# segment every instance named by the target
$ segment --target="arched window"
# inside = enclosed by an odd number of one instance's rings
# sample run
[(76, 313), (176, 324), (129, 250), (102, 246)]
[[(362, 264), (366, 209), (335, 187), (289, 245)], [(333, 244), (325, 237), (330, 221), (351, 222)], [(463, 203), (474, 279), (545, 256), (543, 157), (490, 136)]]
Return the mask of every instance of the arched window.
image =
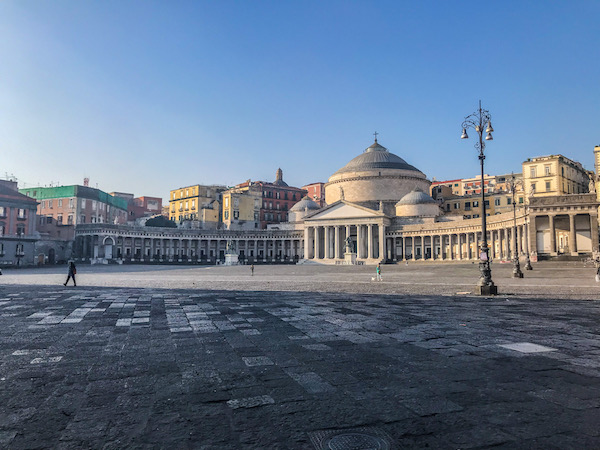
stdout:
[(17, 227), (16, 232), (17, 230), (17, 235), (24, 235), (25, 233), (25, 226), (22, 224), (18, 224)]

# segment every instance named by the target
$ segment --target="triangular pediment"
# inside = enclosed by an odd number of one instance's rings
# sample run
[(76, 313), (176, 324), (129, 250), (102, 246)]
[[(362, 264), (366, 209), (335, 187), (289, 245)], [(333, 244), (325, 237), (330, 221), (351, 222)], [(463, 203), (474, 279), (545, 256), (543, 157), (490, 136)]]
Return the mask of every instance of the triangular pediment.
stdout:
[(382, 212), (372, 210), (363, 206), (344, 201), (342, 200), (326, 207), (304, 218), (306, 221), (321, 220), (329, 220), (351, 218), (372, 218), (384, 216)]

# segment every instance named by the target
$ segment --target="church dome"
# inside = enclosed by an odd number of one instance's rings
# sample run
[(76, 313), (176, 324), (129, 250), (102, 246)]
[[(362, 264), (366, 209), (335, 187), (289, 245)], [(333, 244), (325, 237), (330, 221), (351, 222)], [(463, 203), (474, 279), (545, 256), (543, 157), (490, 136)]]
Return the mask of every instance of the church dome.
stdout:
[(401, 158), (394, 154), (389, 152), (386, 148), (382, 146), (376, 141), (362, 153), (354, 158), (343, 167), (334, 173), (334, 175), (349, 172), (358, 172), (379, 169), (397, 169), (415, 171), (419, 171), (415, 167), (409, 164)]
[(305, 197), (291, 207), (289, 211), (305, 211), (306, 207), (309, 210), (316, 210), (320, 209), (320, 207), (317, 203), (305, 196)]
[(384, 211), (388, 214), (393, 214), (395, 204), (413, 189), (417, 187), (425, 191), (429, 190), (430, 183), (422, 172), (378, 143), (376, 138), (374, 143), (340, 169), (331, 175), (324, 187), (326, 203), (330, 205), (342, 199), (370, 208), (378, 209), (380, 201), (384, 203)]
[(396, 205), (412, 205), (432, 203), (437, 203), (433, 198), (418, 188), (415, 188), (414, 190), (404, 196)]

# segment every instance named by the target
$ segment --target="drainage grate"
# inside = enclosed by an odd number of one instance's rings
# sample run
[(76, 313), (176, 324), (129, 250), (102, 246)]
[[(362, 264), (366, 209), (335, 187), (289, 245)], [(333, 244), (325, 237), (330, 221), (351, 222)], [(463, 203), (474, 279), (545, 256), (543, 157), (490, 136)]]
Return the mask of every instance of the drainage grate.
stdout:
[(385, 432), (376, 428), (356, 428), (358, 429), (334, 430), (318, 431), (310, 433), (310, 437), (313, 444), (317, 450), (392, 450), (391, 439)]

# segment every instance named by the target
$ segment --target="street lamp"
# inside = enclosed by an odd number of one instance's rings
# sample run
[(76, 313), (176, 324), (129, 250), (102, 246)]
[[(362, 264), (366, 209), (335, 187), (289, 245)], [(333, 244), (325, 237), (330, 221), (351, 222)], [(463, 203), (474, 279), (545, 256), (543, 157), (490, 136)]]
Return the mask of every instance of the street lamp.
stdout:
[(514, 264), (512, 276), (514, 278), (523, 278), (523, 274), (520, 268), (519, 258), (518, 253), (518, 245), (516, 237), (517, 228), (516, 227), (516, 203), (515, 199), (516, 183), (514, 174), (513, 172), (510, 186), (512, 195), (513, 217), (513, 237), (514, 245), (513, 266)]
[(491, 122), (491, 117), (488, 111), (481, 108), (481, 101), (479, 101), (479, 109), (472, 114), (466, 117), (462, 125), (462, 132), (461, 139), (468, 139), (467, 128), (472, 128), (477, 132), (479, 140), (475, 143), (475, 147), (479, 152), (479, 158), (481, 166), (481, 177), (482, 241), (479, 266), (481, 274), (477, 287), (477, 293), (480, 295), (497, 295), (497, 287), (493, 282), (491, 276), (491, 268), (489, 258), (489, 251), (487, 241), (486, 210), (485, 199), (484, 168), (484, 161), (485, 157), (484, 153), (485, 145), (483, 136), (484, 132), (484, 125), (486, 125), (485, 132), (486, 133), (485, 140), (493, 140), (492, 134), (493, 130)]

